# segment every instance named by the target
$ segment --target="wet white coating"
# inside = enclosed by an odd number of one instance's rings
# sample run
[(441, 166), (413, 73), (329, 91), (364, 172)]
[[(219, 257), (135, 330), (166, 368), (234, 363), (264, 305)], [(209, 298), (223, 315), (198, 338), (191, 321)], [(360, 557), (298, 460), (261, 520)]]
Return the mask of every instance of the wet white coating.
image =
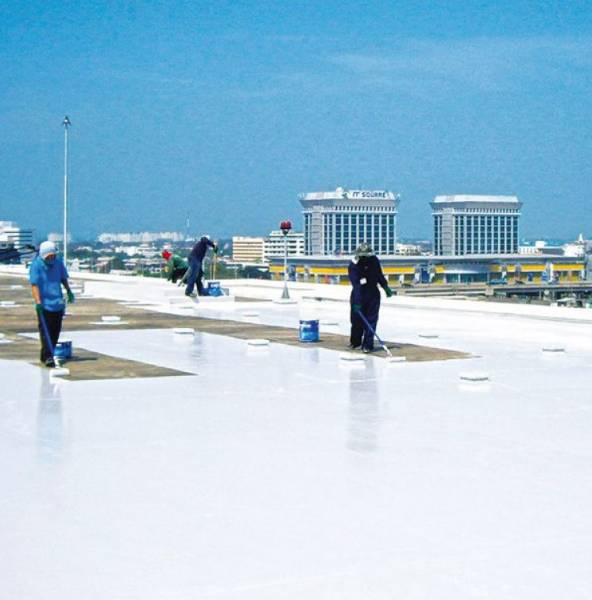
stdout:
[[(362, 367), (344, 365), (337, 351), (272, 344), (266, 349), (249, 348), (245, 341), (209, 334), (175, 335), (173, 330), (105, 330), (67, 334), (74, 346), (187, 371), (194, 376), (90, 382), (51, 382), (46, 371), (17, 361), (0, 361), (1, 584), (0, 598), (31, 599), (303, 599), (589, 599), (592, 587), (592, 324), (534, 320), (518, 315), (487, 315), (400, 306), (384, 308), (378, 325), (380, 337), (471, 352), (479, 358), (439, 362), (390, 364), (370, 357)], [(331, 331), (347, 331), (347, 305), (319, 306), (313, 302), (299, 305), (253, 304), (259, 322), (297, 327), (301, 315), (342, 323)], [(238, 308), (225, 303), (224, 308), (207, 307), (208, 316), (243, 319)], [(460, 372), (487, 372), (488, 382), (460, 381)], [(420, 340), (419, 332), (436, 332), (438, 339)], [(544, 353), (542, 347), (563, 347), (564, 353)]]

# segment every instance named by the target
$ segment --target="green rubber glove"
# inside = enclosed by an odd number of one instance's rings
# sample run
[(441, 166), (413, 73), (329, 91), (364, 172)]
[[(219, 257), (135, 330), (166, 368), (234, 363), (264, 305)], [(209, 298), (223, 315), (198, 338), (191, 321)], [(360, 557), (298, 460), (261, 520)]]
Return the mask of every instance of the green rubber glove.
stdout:
[(362, 307), (360, 304), (353, 304), (352, 307), (353, 311), (356, 312), (360, 312)]
[(213, 250), (213, 251), (216, 255), (218, 252), (218, 246), (216, 245), (214, 245)]
[(388, 299), (389, 298), (393, 296), (393, 292), (388, 285), (385, 289), (385, 293)]
[(74, 303), (75, 301), (75, 297), (73, 293), (69, 288), (67, 291), (67, 299), (68, 303)]
[(43, 305), (41, 304), (35, 304), (35, 310), (37, 314), (37, 315), (41, 316), (43, 313)]

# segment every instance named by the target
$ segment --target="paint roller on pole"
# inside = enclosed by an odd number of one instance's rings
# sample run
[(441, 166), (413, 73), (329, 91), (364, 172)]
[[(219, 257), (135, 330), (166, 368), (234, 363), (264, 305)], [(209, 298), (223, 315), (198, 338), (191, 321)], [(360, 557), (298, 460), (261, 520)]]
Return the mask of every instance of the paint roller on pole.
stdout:
[(397, 357), (393, 356), (386, 344), (383, 342), (374, 329), (370, 324), (365, 316), (361, 310), (358, 310), (357, 313), (360, 317), (364, 323), (366, 327), (372, 334), (377, 340), (382, 348), (386, 353), (388, 362), (401, 362), (405, 360), (405, 357)]

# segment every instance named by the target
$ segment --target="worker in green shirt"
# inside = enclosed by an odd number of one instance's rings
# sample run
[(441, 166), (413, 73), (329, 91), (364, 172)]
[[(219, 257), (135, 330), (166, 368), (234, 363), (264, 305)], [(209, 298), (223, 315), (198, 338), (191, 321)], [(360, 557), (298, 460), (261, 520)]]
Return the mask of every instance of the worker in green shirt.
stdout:
[(175, 283), (186, 274), (188, 267), (187, 261), (176, 254), (172, 254), (169, 250), (164, 250), (161, 255), (167, 262), (165, 266), (165, 272), (167, 275), (167, 280)]

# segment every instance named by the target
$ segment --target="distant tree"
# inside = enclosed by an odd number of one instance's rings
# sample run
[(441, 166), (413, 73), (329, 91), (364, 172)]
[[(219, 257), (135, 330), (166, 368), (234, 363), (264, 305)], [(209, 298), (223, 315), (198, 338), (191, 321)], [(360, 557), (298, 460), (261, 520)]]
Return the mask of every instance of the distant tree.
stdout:
[(117, 255), (110, 259), (110, 269), (113, 270), (125, 270), (125, 264), (122, 258), (121, 257)]

